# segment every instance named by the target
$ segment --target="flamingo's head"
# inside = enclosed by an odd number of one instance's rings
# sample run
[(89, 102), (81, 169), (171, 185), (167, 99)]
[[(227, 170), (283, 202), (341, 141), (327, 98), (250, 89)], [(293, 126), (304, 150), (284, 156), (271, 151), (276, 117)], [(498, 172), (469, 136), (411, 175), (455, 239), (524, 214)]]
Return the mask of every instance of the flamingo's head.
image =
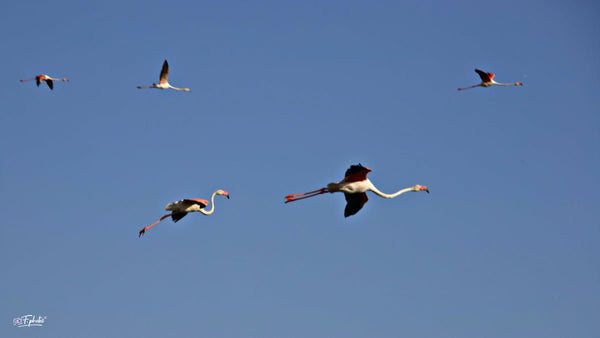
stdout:
[(223, 195), (227, 197), (229, 200), (230, 196), (229, 198), (229, 193), (227, 191), (221, 190), (220, 189), (216, 191), (216, 194), (219, 195)]
[(191, 90), (188, 88), (183, 88), (183, 91), (189, 92)]
[(521, 82), (516, 82), (515, 85), (518, 86), (523, 86), (523, 83)]
[(412, 187), (413, 189), (413, 191), (427, 191), (425, 192), (429, 193), (429, 189), (425, 186), (420, 185), (416, 185)]

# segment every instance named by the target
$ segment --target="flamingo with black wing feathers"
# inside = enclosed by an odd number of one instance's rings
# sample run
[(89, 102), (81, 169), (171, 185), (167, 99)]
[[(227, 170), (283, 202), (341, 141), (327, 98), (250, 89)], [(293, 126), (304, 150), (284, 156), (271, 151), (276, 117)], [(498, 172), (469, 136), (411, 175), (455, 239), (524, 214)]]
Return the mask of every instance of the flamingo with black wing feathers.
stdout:
[(429, 193), (427, 186), (416, 185), (403, 189), (391, 194), (384, 193), (378, 190), (367, 177), (367, 174), (373, 170), (363, 166), (359, 163), (358, 165), (351, 165), (345, 174), (345, 178), (341, 181), (337, 183), (329, 183), (326, 187), (305, 193), (288, 195), (287, 194), (285, 203), (291, 202), (315, 196), (326, 193), (343, 192), (347, 203), (344, 212), (344, 216), (347, 217), (356, 214), (365, 204), (369, 200), (366, 191), (371, 191), (381, 197), (391, 199), (410, 191), (425, 191)]
[(20, 82), (23, 82), (35, 80), (38, 87), (41, 83), (42, 82), (46, 82), (46, 83), (51, 90), (53, 90), (53, 81), (61, 81), (66, 82), (70, 80), (66, 78), (53, 78), (49, 76), (44, 74), (40, 74), (33, 78), (27, 79), (21, 79)]
[(211, 200), (212, 205), (210, 210), (203, 209), (208, 205), (209, 201), (202, 199), (185, 199), (167, 204), (165, 210), (172, 212), (163, 216), (158, 220), (139, 231), (139, 237), (145, 234), (146, 231), (168, 217), (172, 218), (173, 222), (177, 222), (190, 212), (199, 212), (205, 215), (211, 215), (214, 211), (214, 197), (217, 195), (221, 195), (226, 196), (229, 200), (229, 193), (220, 189), (212, 193)]
[(165, 59), (160, 73), (159, 82), (158, 84), (154, 83), (150, 86), (137, 86), (138, 89), (148, 89), (152, 88), (159, 89), (170, 89), (189, 92), (191, 90), (188, 88), (179, 88), (171, 86), (168, 81), (169, 70), (169, 66), (167, 60)]
[(471, 86), (457, 89), (460, 91), (477, 87), (489, 87), (494, 85), (499, 86), (523, 86), (523, 82), (507, 83), (499, 83), (495, 81), (494, 80), (495, 74), (493, 73), (489, 73), (479, 69), (475, 69), (475, 71), (480, 77), (482, 81), (480, 84), (478, 84)]

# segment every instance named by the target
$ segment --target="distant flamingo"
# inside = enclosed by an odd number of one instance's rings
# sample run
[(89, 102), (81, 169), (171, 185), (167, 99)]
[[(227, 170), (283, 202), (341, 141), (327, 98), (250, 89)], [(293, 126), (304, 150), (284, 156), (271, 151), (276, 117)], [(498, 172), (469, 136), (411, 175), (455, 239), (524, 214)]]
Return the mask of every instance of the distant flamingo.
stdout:
[(229, 193), (223, 190), (217, 190), (212, 194), (211, 199), (211, 209), (207, 211), (203, 209), (208, 205), (208, 201), (201, 199), (185, 199), (167, 204), (164, 210), (172, 211), (172, 213), (164, 215), (157, 221), (139, 231), (139, 238), (149, 229), (171, 215), (173, 222), (177, 222), (185, 216), (190, 212), (200, 212), (205, 215), (211, 215), (214, 211), (214, 199), (215, 195), (225, 195), (229, 200)]
[(329, 193), (340, 192), (344, 193), (347, 204), (345, 208), (344, 215), (346, 217), (356, 214), (364, 205), (368, 201), (368, 197), (366, 191), (371, 191), (383, 198), (393, 198), (406, 192), (413, 191), (423, 191), (430, 192), (426, 186), (417, 185), (400, 190), (392, 194), (387, 194), (379, 191), (366, 176), (372, 169), (359, 165), (353, 165), (346, 171), (344, 180), (337, 183), (329, 183), (326, 187), (306, 193), (289, 195), (286, 196), (286, 203), (312, 197), (329, 192)]
[(147, 89), (151, 88), (162, 89), (171, 89), (189, 92), (191, 90), (188, 88), (178, 88), (171, 86), (168, 82), (169, 66), (166, 59), (165, 58), (161, 71), (160, 76), (160, 80), (158, 84), (154, 83), (150, 86), (137, 86), (138, 89)]
[(489, 73), (479, 69), (475, 69), (475, 70), (479, 75), (482, 81), (480, 84), (475, 85), (468, 87), (462, 88), (458, 88), (459, 91), (467, 89), (469, 89), (477, 87), (489, 87), (494, 85), (501, 86), (522, 86), (523, 84), (522, 82), (508, 83), (499, 83), (494, 81), (493, 79), (495, 75), (494, 73)]
[(53, 89), (53, 81), (65, 81), (63, 82), (70, 81), (66, 78), (53, 78), (47, 75), (41, 74), (33, 78), (20, 80), (20, 82), (23, 82), (35, 80), (38, 87), (42, 81), (45, 81), (48, 86), (52, 91)]

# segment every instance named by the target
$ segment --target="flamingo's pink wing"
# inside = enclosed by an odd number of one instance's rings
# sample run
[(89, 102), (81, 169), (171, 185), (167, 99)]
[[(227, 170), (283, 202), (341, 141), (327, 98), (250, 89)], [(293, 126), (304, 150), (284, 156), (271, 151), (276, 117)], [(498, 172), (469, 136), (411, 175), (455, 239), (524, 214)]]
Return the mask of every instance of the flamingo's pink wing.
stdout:
[(356, 165), (351, 165), (351, 167), (346, 171), (345, 175), (344, 182), (354, 182), (363, 181), (367, 179), (367, 174), (371, 171), (370, 169), (365, 167), (360, 164)]
[(208, 201), (203, 199), (185, 199), (180, 202), (187, 204), (185, 205), (189, 206), (195, 204), (197, 204), (201, 206), (203, 208), (207, 206), (208, 205)]
[(476, 69), (475, 70), (478, 74), (483, 82), (489, 82), (494, 78), (495, 74), (486, 72), (482, 70)]

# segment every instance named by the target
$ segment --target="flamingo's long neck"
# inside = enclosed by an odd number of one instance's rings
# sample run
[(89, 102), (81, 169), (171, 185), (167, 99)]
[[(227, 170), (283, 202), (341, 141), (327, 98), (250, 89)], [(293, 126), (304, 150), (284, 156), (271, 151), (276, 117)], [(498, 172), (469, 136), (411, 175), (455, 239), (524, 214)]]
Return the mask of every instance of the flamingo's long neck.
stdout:
[(214, 199), (217, 192), (216, 191), (212, 193), (211, 200), (211, 209), (207, 211), (203, 209), (198, 210), (203, 214), (206, 215), (211, 215), (214, 211)]
[(517, 83), (501, 83), (493, 82), (493, 85), (504, 86), (517, 86)]
[(387, 194), (380, 191), (374, 186), (372, 186), (370, 190), (372, 191), (379, 196), (384, 198), (388, 198), (389, 199), (394, 198), (402, 194), (410, 191), (414, 191), (412, 187), (407, 188), (403, 189), (391, 194)]
[(47, 76), (46, 79), (42, 79), (44, 80), (61, 81), (65, 81), (63, 82), (69, 81), (68, 78), (53, 78), (49, 76)]

